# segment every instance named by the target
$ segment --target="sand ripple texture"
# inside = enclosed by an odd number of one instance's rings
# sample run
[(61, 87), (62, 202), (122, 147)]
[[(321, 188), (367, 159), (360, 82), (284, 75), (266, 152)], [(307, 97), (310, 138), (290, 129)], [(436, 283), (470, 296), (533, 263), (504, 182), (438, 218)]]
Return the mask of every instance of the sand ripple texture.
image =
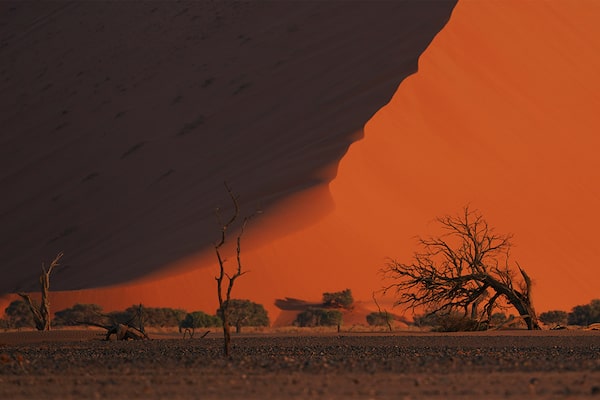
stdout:
[(308, 398), (331, 399), (355, 398), (366, 399), (411, 399), (434, 398), (454, 399), (535, 398), (543, 399), (600, 397), (600, 335), (596, 332), (539, 333), (517, 334), (432, 334), (422, 335), (324, 334), (317, 336), (279, 335), (241, 335), (234, 338), (231, 358), (221, 356), (221, 341), (217, 334), (194, 340), (163, 339), (140, 342), (103, 342), (97, 336), (78, 341), (60, 342), (56, 341), (3, 345), (0, 349), (0, 399), (73, 399), (77, 398), (146, 399), (303, 399)]

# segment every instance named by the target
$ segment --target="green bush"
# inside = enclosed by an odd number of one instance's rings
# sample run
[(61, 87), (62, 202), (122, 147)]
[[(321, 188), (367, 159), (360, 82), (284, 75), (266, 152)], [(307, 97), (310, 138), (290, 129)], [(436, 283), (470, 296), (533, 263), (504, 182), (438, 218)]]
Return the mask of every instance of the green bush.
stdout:
[(13, 300), (5, 310), (5, 315), (6, 313), (8, 327), (12, 329), (16, 329), (28, 327), (35, 327), (33, 315), (29, 307), (24, 301), (20, 300)]
[[(227, 310), (227, 317), (229, 324), (236, 327), (236, 332), (240, 333), (243, 326), (269, 326), (270, 324), (268, 314), (263, 305), (248, 300), (238, 299), (232, 299), (228, 302), (224, 302), (223, 308)], [(222, 319), (223, 315), (223, 311), (220, 307), (216, 312), (217, 316)]]
[(567, 311), (555, 310), (551, 311), (544, 312), (539, 315), (539, 320), (545, 324), (550, 325), (567, 325), (568, 315)]
[(591, 324), (600, 322), (600, 299), (594, 299), (588, 304), (575, 306), (572, 310), (568, 315), (568, 325), (574, 325), (587, 326)]
[(318, 308), (310, 308), (297, 315), (294, 325), (302, 327), (331, 326), (336, 326), (341, 325), (343, 316), (342, 312), (338, 310), (334, 310)]
[(195, 312), (188, 313), (183, 320), (179, 323), (180, 330), (185, 328), (191, 329), (207, 327), (215, 327), (221, 325), (221, 321), (219, 317), (207, 314), (201, 311), (193, 311)]
[(71, 326), (80, 325), (85, 322), (100, 323), (106, 318), (102, 318), (102, 309), (99, 305), (93, 304), (76, 304), (72, 307), (61, 310), (56, 312), (52, 324), (55, 326)]
[(373, 326), (387, 326), (392, 323), (393, 319), (392, 315), (386, 312), (372, 312), (366, 316), (366, 318), (368, 325)]
[[(141, 308), (141, 314), (144, 326), (159, 327), (178, 327), (180, 323), (185, 317), (187, 312), (181, 309), (142, 307)], [(140, 305), (132, 305), (132, 306), (123, 311), (115, 311), (108, 314), (115, 322), (125, 324), (133, 320), (135, 325), (138, 325), (137, 316), (140, 309)]]
[(442, 313), (426, 314), (422, 316), (414, 316), (415, 325), (422, 327), (431, 327), (431, 330), (437, 332), (448, 332), (471, 331), (478, 331), (487, 329), (487, 325), (479, 323), (479, 322), (468, 317), (461, 313), (455, 311)]
[(348, 309), (352, 308), (354, 301), (350, 288), (345, 290), (337, 292), (328, 293), (328, 292), (323, 293), (323, 307), (328, 308), (341, 308)]

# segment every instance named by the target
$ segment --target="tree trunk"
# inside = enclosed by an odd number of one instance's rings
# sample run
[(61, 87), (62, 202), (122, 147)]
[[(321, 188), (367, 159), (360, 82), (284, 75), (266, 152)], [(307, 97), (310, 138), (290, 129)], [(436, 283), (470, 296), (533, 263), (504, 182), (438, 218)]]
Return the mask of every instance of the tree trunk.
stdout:
[(43, 318), (37, 306), (28, 294), (22, 293), (18, 293), (19, 296), (21, 296), (28, 306), (32, 313), (35, 325), (38, 331), (43, 331), (45, 326)]
[(531, 291), (531, 281), (525, 271), (519, 267), (520, 270), (525, 280), (526, 286), (525, 290), (521, 293), (502, 283), (490, 276), (486, 276), (485, 282), (496, 292), (495, 298), (501, 295), (505, 296), (509, 303), (514, 307), (525, 322), (529, 330), (539, 330), (541, 329), (538, 322), (536, 313), (532, 303), (530, 295)]
[(223, 319), (223, 323), (224, 345), (224, 355), (229, 358), (230, 352), (230, 347), (231, 337), (230, 326), (228, 322), (226, 317), (224, 317)]
[(507, 296), (509, 303), (513, 305), (525, 322), (529, 330), (539, 330), (541, 329), (539, 325), (535, 311), (532, 305), (527, 302), (516, 295), (512, 294)]
[(58, 266), (60, 259), (64, 256), (61, 251), (55, 258), (47, 269), (43, 262), (41, 267), (42, 273), (39, 278), (41, 295), (41, 304), (38, 306), (34, 303), (28, 294), (18, 293), (27, 303), (33, 315), (36, 327), (37, 330), (44, 331), (49, 331), (51, 327), (50, 309), (49, 296), (50, 276), (54, 268)]
[(536, 313), (532, 306), (530, 305), (525, 304), (527, 315), (522, 315), (527, 325), (529, 330), (539, 330), (541, 329), (538, 322)]
[(40, 314), (41, 316), (42, 329), (40, 330), (48, 331), (51, 329), (50, 318), (50, 306), (48, 294), (49, 292), (49, 285), (50, 271), (44, 271), (44, 273), (40, 276), (41, 294)]

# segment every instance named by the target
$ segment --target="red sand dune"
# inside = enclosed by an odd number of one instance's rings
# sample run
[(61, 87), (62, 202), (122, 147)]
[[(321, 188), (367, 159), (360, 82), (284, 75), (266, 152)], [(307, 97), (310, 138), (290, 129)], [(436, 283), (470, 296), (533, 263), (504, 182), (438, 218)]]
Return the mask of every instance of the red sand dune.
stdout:
[[(600, 35), (596, 22), (600, 9), (598, 2), (492, 2), (464, 1), (457, 4), (449, 21), (420, 57), (418, 72), (403, 81), (391, 101), (366, 123), (363, 139), (352, 144), (340, 162), (334, 180), (285, 197), (252, 224), (245, 237), (244, 263), (251, 272), (241, 278), (233, 295), (264, 303), (273, 314), (273, 299), (287, 297), (318, 299), (322, 292), (350, 288), (357, 298), (367, 300), (382, 283), (377, 273), (387, 255), (407, 260), (415, 248), (414, 236), (435, 233), (434, 216), (458, 212), (465, 204), (480, 210), (499, 232), (513, 232), (516, 246), (512, 254), (535, 280), (535, 299), (538, 310), (565, 309), (597, 297), (600, 253), (595, 245), (595, 228), (600, 225), (598, 177), (600, 161), (597, 157), (600, 93)], [(166, 264), (160, 276), (110, 289), (56, 293), (55, 307), (76, 301), (102, 303), (106, 308), (121, 307), (140, 301), (152, 306), (176, 306), (209, 310), (215, 308), (214, 257), (210, 251)], [(115, 274), (119, 267), (93, 265)], [(78, 277), (77, 285), (93, 286), (93, 279), (88, 282)], [(217, 187), (209, 195), (223, 199)], [(384, 46), (364, 56), (375, 56)], [(346, 118), (333, 112), (329, 118)]]

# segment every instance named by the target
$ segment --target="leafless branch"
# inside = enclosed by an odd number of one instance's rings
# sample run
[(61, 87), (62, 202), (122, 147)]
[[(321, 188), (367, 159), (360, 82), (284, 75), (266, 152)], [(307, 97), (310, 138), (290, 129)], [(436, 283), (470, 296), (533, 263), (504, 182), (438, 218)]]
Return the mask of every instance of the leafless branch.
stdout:
[[(233, 212), (230, 218), (223, 225), (220, 214), (219, 209), (216, 210), (217, 220), (221, 226), (221, 233), (219, 242), (214, 247), (219, 266), (219, 273), (215, 278), (217, 282), (217, 292), (219, 307), (223, 311), (222, 319), (224, 338), (224, 352), (225, 356), (229, 356), (230, 348), (230, 327), (227, 310), (229, 302), (231, 299), (231, 293), (236, 280), (249, 271), (244, 271), (241, 256), (241, 239), (250, 220), (256, 213), (244, 218), (239, 231), (236, 241), (236, 269), (232, 272), (226, 271), (225, 264), (226, 260), (222, 255), (221, 251), (226, 242), (228, 231), (238, 218), (240, 214), (240, 209), (237, 196), (233, 192), (226, 182), (225, 187), (233, 205)], [(224, 295), (223, 291), (223, 281), (227, 278), (227, 287)]]
[[(530, 330), (538, 327), (530, 296), (531, 280), (524, 270), (517, 264), (522, 278), (517, 289), (514, 284), (515, 276), (509, 264), (512, 235), (504, 235), (496, 234), (479, 213), (465, 207), (462, 214), (457, 217), (445, 216), (437, 219), (444, 232), (441, 236), (417, 239), (422, 251), (415, 252), (412, 263), (403, 263), (389, 258), (382, 269), (383, 277), (394, 281), (383, 288), (383, 293), (391, 291), (398, 295), (395, 304), (414, 309), (420, 307), (430, 308), (433, 313), (448, 310), (463, 309), (466, 315), (470, 307), (472, 315), (481, 320), (488, 316), (488, 320), (498, 299), (502, 297), (517, 310), (527, 323)], [(486, 295), (489, 289), (494, 293), (490, 296)], [(484, 302), (482, 311), (477, 307)]]

